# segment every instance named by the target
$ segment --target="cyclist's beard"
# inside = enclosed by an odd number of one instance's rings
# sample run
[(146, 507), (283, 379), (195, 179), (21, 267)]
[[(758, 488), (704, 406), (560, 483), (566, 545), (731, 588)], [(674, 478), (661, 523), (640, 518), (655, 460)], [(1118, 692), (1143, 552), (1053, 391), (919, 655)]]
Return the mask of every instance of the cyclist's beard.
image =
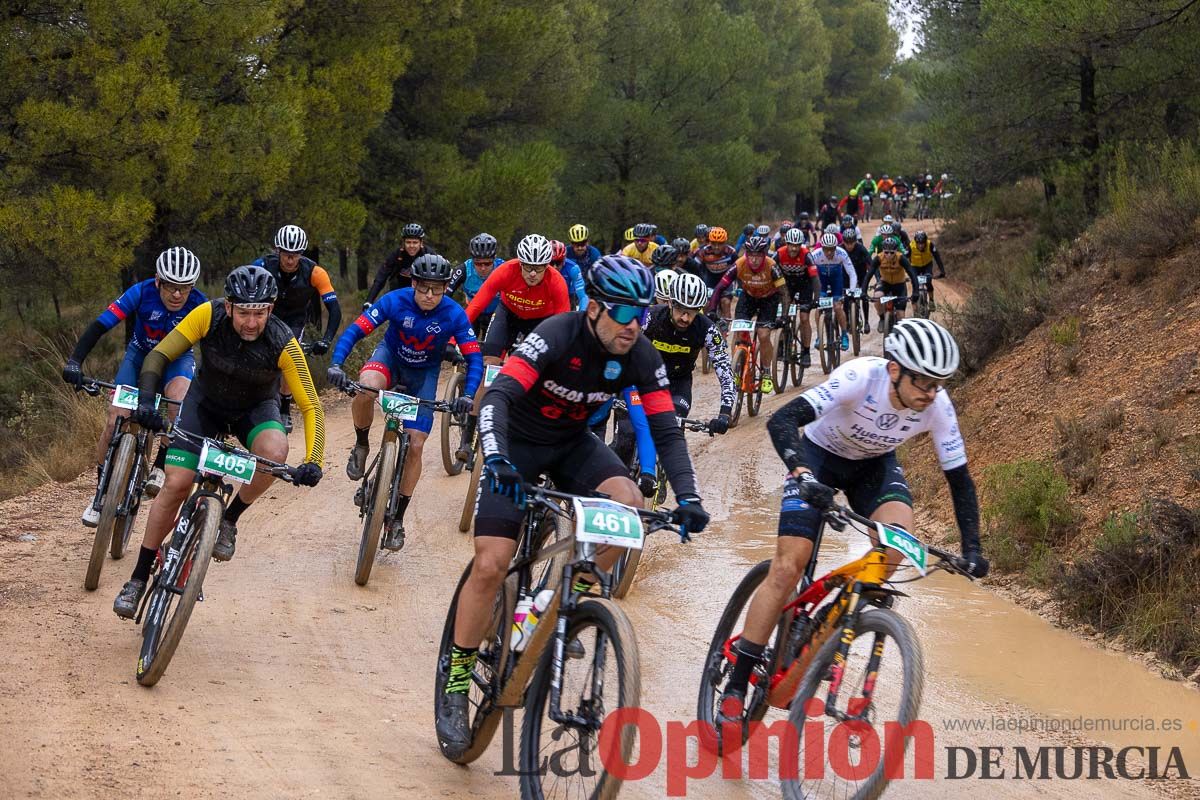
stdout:
[(905, 408), (916, 411), (904, 401), (899, 387), (903, 376), (903, 374), (900, 379), (893, 380), (891, 383), (892, 389), (900, 405)]

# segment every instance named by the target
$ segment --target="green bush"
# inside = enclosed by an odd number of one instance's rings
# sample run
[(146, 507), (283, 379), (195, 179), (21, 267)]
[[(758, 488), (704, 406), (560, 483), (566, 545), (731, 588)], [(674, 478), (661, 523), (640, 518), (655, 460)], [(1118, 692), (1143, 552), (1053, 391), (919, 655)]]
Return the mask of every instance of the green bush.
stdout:
[(990, 531), (1004, 531), (1015, 540), (1025, 554), (1031, 554), (1034, 546), (1039, 543), (1051, 545), (1061, 542), (1073, 531), (1077, 516), (1069, 501), (1070, 487), (1066, 480), (1050, 462), (1042, 460), (1022, 460), (989, 466), (983, 472), (984, 501), (982, 513)]
[[(1094, 228), (1098, 243), (1114, 256), (1132, 256), (1128, 278), (1138, 280), (1146, 277), (1163, 254), (1180, 243), (1179, 231), (1189, 229), (1197, 217), (1200, 204), (1200, 145), (1185, 141), (1169, 141), (1157, 146), (1140, 146), (1137, 150), (1119, 149), (1114, 159), (1114, 166), (1107, 190), (1108, 212), (1095, 222)], [(1170, 224), (1147, 224), (1148, 220), (1171, 220)]]

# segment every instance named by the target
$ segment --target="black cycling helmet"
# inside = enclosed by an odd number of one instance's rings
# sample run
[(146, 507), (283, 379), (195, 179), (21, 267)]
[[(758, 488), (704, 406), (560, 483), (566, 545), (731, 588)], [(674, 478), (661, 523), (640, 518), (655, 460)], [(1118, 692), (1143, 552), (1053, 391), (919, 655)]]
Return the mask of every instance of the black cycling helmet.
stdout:
[(654, 299), (654, 281), (649, 269), (639, 261), (630, 257), (618, 254), (602, 256), (588, 269), (585, 279), (585, 287), (588, 297), (599, 301), (627, 305), (650, 306)]
[(842, 230), (842, 235), (844, 242), (857, 241), (858, 237), (857, 230), (853, 227), (849, 227)]
[(897, 239), (890, 237), (883, 240), (882, 245), (882, 250), (886, 252), (896, 252), (899, 247), (899, 243)]
[(743, 228), (743, 236), (749, 237), (754, 233), (756, 229), (756, 225), (752, 223), (747, 223)]
[(748, 253), (766, 253), (769, 247), (769, 240), (766, 236), (756, 235), (747, 239), (745, 243), (745, 251)]
[(424, 254), (414, 260), (411, 267), (411, 278), (437, 282), (446, 282), (450, 280), (453, 269), (449, 261), (443, 256), (436, 254)]
[(236, 305), (264, 305), (272, 303), (276, 300), (278, 292), (276, 280), (267, 269), (253, 264), (235, 268), (227, 277), (225, 283), (225, 294), (228, 301)]
[(809, 220), (810, 218), (810, 213), (806, 211), (802, 211), (800, 215), (800, 219), (803, 220)]
[(633, 228), (633, 232), (634, 238), (648, 238), (654, 235), (656, 227), (649, 223), (638, 223)]
[(477, 258), (486, 259), (495, 257), (497, 252), (497, 240), (491, 235), (487, 233), (480, 233), (471, 239), (469, 245), (469, 250), (472, 257)]
[(690, 252), (690, 241), (684, 237), (678, 237), (671, 242), (671, 246), (675, 248), (677, 252), (676, 255), (680, 253), (686, 253)]
[(699, 239), (707, 237), (710, 228), (707, 224), (701, 223), (695, 226), (695, 237)]
[(847, 214), (842, 216), (841, 223), (843, 228), (854, 227), (854, 216)]
[(914, 236), (914, 241), (920, 243), (924, 243), (928, 238), (928, 234), (923, 230), (916, 232)]
[(795, 227), (794, 223), (790, 221), (782, 221), (779, 227), (778, 232), (781, 237), (786, 236), (787, 232)]
[(423, 239), (425, 238), (425, 230), (419, 223), (411, 222), (405, 225), (402, 230), (402, 238), (406, 239), (410, 238)]
[(657, 248), (651, 256), (652, 265), (659, 267), (672, 267), (675, 263), (678, 252), (677, 248), (672, 245), (665, 245)]

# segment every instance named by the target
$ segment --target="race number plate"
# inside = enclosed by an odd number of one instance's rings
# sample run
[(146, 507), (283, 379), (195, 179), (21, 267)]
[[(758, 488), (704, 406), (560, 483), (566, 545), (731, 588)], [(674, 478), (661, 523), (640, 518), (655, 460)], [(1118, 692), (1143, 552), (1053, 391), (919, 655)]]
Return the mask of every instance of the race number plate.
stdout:
[(855, 288), (853, 289), (847, 289), (846, 292), (847, 295), (852, 298), (860, 298), (862, 294), (862, 288)]
[(575, 536), (577, 541), (605, 545), (614, 545), (629, 549), (641, 550), (643, 546), (644, 530), (641, 518), (633, 508), (607, 499), (575, 497), (573, 501), (575, 516)]
[(207, 441), (201, 451), (198, 468), (202, 473), (210, 475), (224, 476), (235, 482), (246, 484), (250, 483), (254, 476), (256, 467), (256, 458), (230, 453), (215, 447), (210, 447)]
[(484, 386), (486, 387), (491, 385), (502, 369), (502, 365), (494, 364), (485, 366)]
[(833, 304), (833, 297), (820, 297), (819, 300), (819, 307), (824, 309), (827, 308), (832, 308)]
[(751, 332), (754, 328), (754, 323), (752, 320), (736, 319), (730, 323), (729, 330), (730, 333), (741, 332)]
[(876, 529), (881, 543), (902, 553), (917, 569), (922, 575), (926, 575), (928, 552), (926, 546), (912, 534), (904, 530), (876, 523)]
[(793, 303), (789, 305), (789, 312), (788, 312), (790, 316), (795, 316), (797, 312), (798, 308), (797, 304)]
[(924, 275), (918, 275), (918, 285), (926, 285), (928, 282), (928, 276)]
[(417, 418), (419, 409), (418, 399), (401, 393), (391, 392), (379, 392), (379, 402), (385, 414), (406, 421), (412, 421)]
[[(136, 410), (138, 405), (138, 388), (126, 385), (118, 385), (113, 393), (112, 402), (112, 406), (129, 410)], [(161, 402), (161, 395), (156, 395), (156, 408)]]

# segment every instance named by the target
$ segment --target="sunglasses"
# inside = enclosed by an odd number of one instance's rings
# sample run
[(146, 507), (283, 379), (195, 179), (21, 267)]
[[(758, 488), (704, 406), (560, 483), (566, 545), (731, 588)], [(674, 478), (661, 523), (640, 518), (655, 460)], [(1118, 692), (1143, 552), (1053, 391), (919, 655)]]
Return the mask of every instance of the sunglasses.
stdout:
[(178, 284), (165, 281), (160, 279), (159, 286), (165, 291), (170, 294), (179, 295), (185, 295), (189, 294), (195, 284)]
[(627, 325), (637, 319), (640, 325), (644, 314), (647, 309), (641, 306), (618, 304), (614, 304), (602, 302), (607, 314), (616, 322), (621, 325)]
[(918, 375), (910, 371), (905, 371), (909, 377), (911, 385), (919, 391), (926, 394), (936, 393), (937, 390), (943, 387), (945, 381), (940, 381), (935, 379), (931, 379), (921, 382), (917, 380)]
[(443, 295), (446, 290), (446, 284), (436, 283), (438, 284), (427, 284), (419, 285), (415, 283), (412, 286), (414, 293), (435, 296)]
[(532, 274), (536, 274), (545, 272), (549, 265), (547, 264), (539, 265), (527, 264), (523, 262), (521, 264), (521, 269), (525, 272)]

